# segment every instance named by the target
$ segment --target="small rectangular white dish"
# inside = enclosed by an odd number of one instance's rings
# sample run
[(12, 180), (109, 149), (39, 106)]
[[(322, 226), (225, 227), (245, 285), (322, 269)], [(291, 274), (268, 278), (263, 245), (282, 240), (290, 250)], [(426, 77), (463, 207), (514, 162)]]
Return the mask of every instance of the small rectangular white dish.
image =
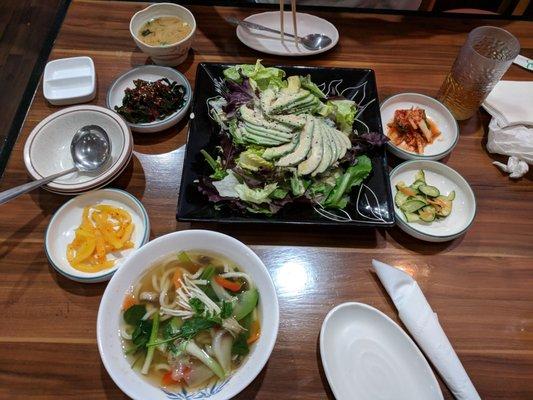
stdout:
[(96, 96), (96, 76), (94, 62), (90, 57), (83, 56), (81, 57), (76, 57), (59, 59), (48, 62), (45, 67), (43, 81), (43, 94), (47, 101), (54, 105), (67, 105), (81, 103), (91, 101)]

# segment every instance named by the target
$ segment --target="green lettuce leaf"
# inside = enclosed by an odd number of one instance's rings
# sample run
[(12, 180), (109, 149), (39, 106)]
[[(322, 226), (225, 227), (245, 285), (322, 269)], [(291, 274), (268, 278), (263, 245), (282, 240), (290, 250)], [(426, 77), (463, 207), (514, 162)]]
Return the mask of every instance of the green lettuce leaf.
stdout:
[(323, 204), (325, 207), (332, 208), (338, 208), (342, 209), (345, 208), (349, 200), (349, 193), (352, 188), (361, 184), (364, 179), (369, 175), (372, 169), (371, 160), (365, 155), (357, 157), (357, 164), (349, 167), (341, 177), (337, 178), (336, 184), (332, 191), (331, 191)]
[(319, 98), (324, 99), (326, 98), (326, 96), (323, 92), (316, 84), (311, 81), (311, 79), (310, 75), (308, 75), (304, 77), (300, 75), (300, 80), (301, 86)]
[(272, 193), (277, 189), (277, 183), (267, 184), (264, 188), (252, 189), (248, 187), (244, 182), (235, 186), (235, 190), (241, 200), (255, 204), (271, 203), (270, 194)]
[(285, 75), (284, 71), (278, 68), (272, 67), (265, 67), (261, 64), (261, 60), (257, 60), (256, 64), (242, 64), (230, 67), (224, 70), (223, 73), (226, 79), (240, 83), (242, 82), (243, 77), (249, 77), (252, 87), (256, 87), (261, 90), (264, 90), (270, 87), (282, 88), (286, 86), (286, 83), (283, 79)]
[(340, 130), (346, 133), (351, 133), (357, 109), (355, 102), (350, 100), (329, 100), (324, 107), (320, 110), (320, 114), (324, 116), (328, 117), (335, 121), (336, 124)]
[(265, 159), (261, 156), (264, 151), (264, 149), (249, 148), (245, 151), (241, 152), (237, 160), (237, 165), (244, 169), (251, 171), (259, 171), (261, 168), (266, 169), (273, 169), (273, 164)]

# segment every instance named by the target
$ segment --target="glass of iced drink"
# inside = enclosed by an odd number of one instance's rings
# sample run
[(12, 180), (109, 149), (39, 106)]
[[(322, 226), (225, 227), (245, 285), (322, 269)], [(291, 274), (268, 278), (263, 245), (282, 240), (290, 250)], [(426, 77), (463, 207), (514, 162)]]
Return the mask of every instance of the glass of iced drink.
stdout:
[(488, 26), (483, 26), (475, 29), (470, 32), (441, 88), (438, 93), (437, 99), (447, 106), (457, 120), (466, 120), (473, 115), (496, 84), (501, 78), (519, 53), (520, 45), (517, 39), (504, 29)]

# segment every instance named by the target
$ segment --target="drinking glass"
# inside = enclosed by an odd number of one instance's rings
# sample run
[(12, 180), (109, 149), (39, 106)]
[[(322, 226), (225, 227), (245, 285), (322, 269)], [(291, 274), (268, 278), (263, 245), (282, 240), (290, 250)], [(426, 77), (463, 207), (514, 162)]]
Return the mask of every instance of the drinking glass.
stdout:
[(473, 115), (496, 84), (501, 78), (519, 53), (520, 45), (517, 39), (504, 29), (488, 26), (481, 26), (471, 31), (465, 43), (462, 47), (451, 69), (437, 95), (437, 99), (447, 106), (457, 120), (466, 120)]

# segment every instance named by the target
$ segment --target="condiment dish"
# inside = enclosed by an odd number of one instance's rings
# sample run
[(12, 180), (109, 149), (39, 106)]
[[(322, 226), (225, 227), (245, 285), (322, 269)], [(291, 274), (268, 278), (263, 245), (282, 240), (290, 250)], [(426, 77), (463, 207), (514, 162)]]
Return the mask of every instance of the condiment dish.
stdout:
[(427, 184), (437, 187), (445, 195), (455, 190), (455, 197), (450, 215), (443, 219), (427, 223), (422, 221), (409, 223), (401, 210), (394, 204), (395, 209), (397, 225), (406, 233), (418, 239), (430, 242), (443, 242), (452, 240), (464, 234), (472, 224), (476, 213), (476, 201), (475, 196), (470, 186), (460, 174), (451, 168), (439, 162), (422, 160), (413, 160), (401, 164), (392, 170), (390, 174), (390, 182), (393, 195), (397, 192), (396, 184), (401, 181), (408, 184), (413, 182), (415, 174), (418, 170), (424, 170)]
[(350, 302), (338, 305), (329, 312), (323, 322), (320, 334), (320, 350), (323, 367), (332, 390), (337, 400), (370, 400), (383, 399), (406, 400), (418, 399), (431, 400), (442, 400), (443, 396), (438, 383), (428, 363), (414, 342), (397, 324), (382, 312), (366, 304)]
[(191, 102), (192, 94), (192, 88), (186, 77), (179, 72), (172, 68), (153, 65), (146, 65), (134, 68), (115, 79), (108, 89), (106, 100), (106, 104), (108, 108), (114, 111), (116, 106), (121, 106), (126, 89), (134, 87), (133, 81), (139, 79), (151, 82), (157, 81), (162, 78), (166, 78), (179, 84), (185, 86), (185, 102), (182, 108), (163, 119), (147, 123), (134, 123), (126, 122), (133, 132), (148, 133), (158, 132), (167, 129), (181, 121), (186, 115)]
[[(193, 41), (196, 30), (196, 22), (192, 13), (186, 8), (177, 4), (169, 3), (157, 3), (149, 6), (133, 15), (130, 21), (129, 29), (132, 37), (139, 49), (151, 57), (155, 64), (166, 66), (176, 66), (182, 63), (186, 58)], [(144, 24), (149, 20), (163, 16), (176, 16), (188, 23), (191, 27), (191, 32), (186, 37), (179, 41), (168, 45), (156, 46), (149, 45), (143, 42), (139, 38), (139, 31)]]
[(424, 160), (439, 160), (449, 155), (458, 142), (459, 134), (459, 129), (456, 121), (451, 113), (442, 103), (431, 97), (417, 93), (400, 93), (386, 99), (380, 106), (381, 119), (384, 132), (387, 136), (388, 128), (387, 124), (393, 120), (395, 110), (402, 109), (409, 109), (413, 107), (417, 107), (425, 110), (426, 114), (437, 126), (442, 134), (432, 143), (427, 145), (422, 154), (408, 151), (397, 146), (389, 141), (387, 145), (390, 152), (402, 159), (407, 160), (423, 159)]
[[(147, 213), (141, 202), (131, 194), (118, 189), (104, 189), (87, 193), (73, 198), (57, 210), (50, 221), (45, 234), (45, 252), (50, 263), (55, 270), (62, 275), (74, 281), (85, 283), (94, 283), (109, 280), (116, 270), (120, 267), (136, 248), (143, 246), (149, 240), (150, 225)], [(134, 244), (134, 249), (113, 253), (110, 258), (118, 260), (112, 268), (95, 273), (82, 272), (72, 267), (66, 257), (67, 245), (72, 242), (76, 229), (80, 226), (84, 207), (101, 204), (111, 205), (122, 208), (130, 214), (135, 225), (131, 240)]]
[[(99, 352), (106, 370), (122, 391), (135, 400), (199, 399), (220, 400), (229, 400), (248, 386), (262, 370), (271, 354), (277, 337), (279, 318), (279, 307), (275, 287), (266, 267), (256, 254), (243, 243), (229, 236), (216, 232), (204, 230), (187, 230), (171, 233), (153, 240), (135, 252), (134, 256), (128, 258), (110, 281), (102, 298), (97, 319), (97, 337)], [(179, 392), (173, 394), (151, 384), (130, 367), (128, 360), (124, 354), (119, 332), (122, 317), (121, 308), (125, 294), (130, 288), (157, 260), (179, 251), (200, 250), (220, 255), (236, 263), (251, 277), (259, 292), (258, 310), (261, 322), (261, 335), (240, 367), (228, 378), (218, 384), (196, 393)]]

